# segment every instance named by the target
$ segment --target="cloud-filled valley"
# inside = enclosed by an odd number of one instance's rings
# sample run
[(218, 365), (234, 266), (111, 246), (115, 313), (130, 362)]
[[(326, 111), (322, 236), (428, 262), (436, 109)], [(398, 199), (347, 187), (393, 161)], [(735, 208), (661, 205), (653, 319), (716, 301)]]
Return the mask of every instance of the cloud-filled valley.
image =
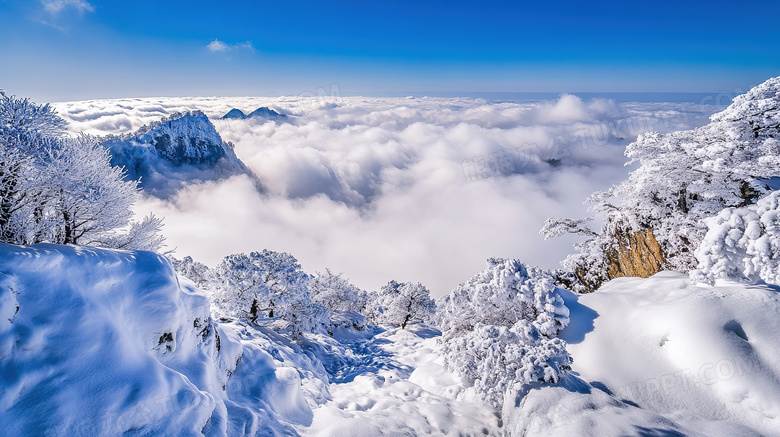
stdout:
[[(703, 125), (718, 106), (671, 103), (618, 103), (603, 99), (584, 100), (567, 94), (554, 101), (532, 102), (506, 102), (459, 98), (362, 98), (358, 97), (206, 98), (155, 98), (62, 102), (54, 105), (73, 131), (101, 135), (127, 133), (177, 111), (201, 110), (212, 120), (223, 140), (233, 142), (237, 156), (256, 174), (266, 191), (262, 195), (248, 176), (237, 176), (224, 181), (192, 184), (167, 201), (147, 195), (136, 208), (139, 216), (152, 212), (165, 218), (165, 234), (177, 257), (189, 255), (211, 266), (227, 254), (266, 248), (293, 253), (308, 272), (329, 269), (343, 273), (362, 288), (375, 289), (389, 280), (419, 281), (430, 287), (434, 295), (442, 295), (480, 269), (489, 256), (511, 257), (552, 269), (571, 249), (573, 238), (544, 241), (538, 232), (547, 216), (583, 216), (587, 207), (583, 202), (589, 194), (624, 179), (630, 168), (625, 167), (624, 147), (640, 133), (649, 130), (668, 132)], [(218, 119), (234, 107), (248, 113), (263, 105), (290, 116), (283, 121)]]

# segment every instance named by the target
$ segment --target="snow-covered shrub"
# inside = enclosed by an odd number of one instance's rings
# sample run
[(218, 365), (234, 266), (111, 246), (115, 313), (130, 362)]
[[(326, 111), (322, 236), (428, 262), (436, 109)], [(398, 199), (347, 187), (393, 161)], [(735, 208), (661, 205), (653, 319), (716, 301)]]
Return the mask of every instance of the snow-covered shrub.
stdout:
[(696, 253), (699, 264), (698, 269), (690, 272), (693, 279), (711, 284), (720, 279), (751, 283), (759, 281), (780, 285), (780, 192), (773, 192), (753, 205), (741, 208), (727, 208), (715, 217), (707, 220), (708, 231)]
[(651, 229), (665, 257), (664, 269), (686, 272), (696, 267), (697, 263), (694, 253), (707, 231), (705, 219), (717, 215), (725, 208), (743, 207), (753, 203), (769, 190), (763, 180), (780, 175), (780, 77), (771, 79), (740, 96), (725, 110), (711, 116), (711, 124), (695, 129), (667, 134), (651, 132), (639, 136), (625, 151), (631, 163), (639, 163), (639, 168), (630, 173), (628, 179), (602, 192), (595, 193), (588, 199), (603, 225), (599, 232), (589, 229), (583, 221), (555, 218), (548, 220), (542, 232), (547, 238), (566, 233), (587, 235), (588, 239), (575, 246), (579, 253), (569, 256), (564, 262), (564, 266), (579, 273), (588, 288), (594, 289), (608, 278), (609, 263), (605, 254), (620, 250), (621, 239), (637, 231)]
[(257, 325), (263, 318), (263, 325), (288, 331), (296, 338), (305, 332), (314, 333), (318, 332), (332, 334), (336, 328), (363, 329), (366, 325), (366, 318), (356, 311), (365, 308), (366, 292), (356, 287), (343, 278), (328, 271), (313, 278), (304, 272), (296, 259), (290, 254), (265, 250), (248, 254), (236, 254), (225, 257), (217, 267), (212, 269), (188, 256), (180, 260), (170, 257), (171, 263), (179, 276), (189, 279), (209, 296), (215, 317), (223, 320), (236, 319)]
[(519, 389), (522, 385), (534, 382), (556, 383), (570, 368), (572, 361), (566, 349), (566, 343), (558, 338), (549, 338), (541, 334), (533, 324), (525, 320), (520, 320), (511, 327), (490, 325), (478, 323), (473, 329), (461, 335), (450, 337), (444, 345), (444, 357), (448, 366), (453, 369), (470, 384), (479, 398), (494, 406), (499, 407), (503, 404), (505, 394), (509, 391)]
[(310, 276), (304, 272), (296, 259), (290, 254), (264, 250), (260, 252), (229, 255), (214, 269), (211, 281), (212, 289), (212, 302), (215, 306), (215, 312), (223, 317), (236, 318), (254, 322), (263, 317), (285, 321), (294, 337), (304, 332), (310, 332), (327, 323), (330, 313), (325, 307), (312, 301), (308, 289)]
[(428, 323), (436, 314), (436, 302), (430, 298), (429, 290), (421, 284), (408, 282), (402, 283), (391, 281), (378, 291), (369, 295), (367, 307), (367, 317), (370, 324), (387, 324), (406, 328), (407, 324)]
[(111, 166), (108, 153), (95, 137), (83, 135), (73, 138), (65, 135), (64, 122), (48, 105), (37, 105), (26, 99), (20, 99), (0, 93), (0, 241), (15, 244), (32, 244), (40, 242), (87, 245), (129, 249), (159, 250), (164, 240), (159, 234), (162, 221), (151, 216), (141, 223), (132, 222), (132, 207), (137, 199), (137, 181), (123, 181), (124, 170)]
[(196, 261), (190, 256), (185, 257), (180, 260), (173, 257), (169, 256), (171, 263), (178, 275), (182, 276), (190, 280), (198, 286), (208, 287), (209, 282), (213, 276), (212, 271), (208, 266)]
[(521, 320), (525, 320), (537, 327), (543, 335), (550, 337), (554, 336), (569, 323), (569, 312), (556, 290), (555, 279), (548, 271), (532, 266), (527, 266), (515, 259), (489, 258), (485, 269), (455, 288), (451, 293), (440, 300), (439, 305), (442, 329), (454, 333), (471, 330), (478, 324), (494, 325), (510, 327)]
[(351, 283), (340, 274), (334, 274), (328, 269), (323, 273), (316, 272), (314, 277), (309, 283), (309, 290), (313, 301), (321, 304), (332, 311), (362, 313), (365, 309), (367, 297), (367, 293)]
[(507, 391), (535, 381), (556, 382), (570, 368), (571, 359), (565, 349), (565, 342), (555, 337), (569, 322), (569, 312), (557, 290), (554, 275), (537, 267), (529, 267), (514, 259), (491, 258), (487, 260), (487, 267), (439, 301), (442, 335), (440, 345), (447, 367), (471, 384), (478, 397), (494, 406), (500, 406)]

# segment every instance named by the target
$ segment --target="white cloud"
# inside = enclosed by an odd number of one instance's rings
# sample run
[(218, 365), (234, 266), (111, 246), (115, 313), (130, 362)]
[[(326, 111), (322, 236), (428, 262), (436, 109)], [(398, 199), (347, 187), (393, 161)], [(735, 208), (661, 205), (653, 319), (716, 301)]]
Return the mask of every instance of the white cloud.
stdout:
[(55, 15), (67, 7), (74, 7), (79, 13), (88, 12), (94, 12), (94, 6), (88, 2), (83, 0), (41, 0), (44, 10), (51, 14)]
[[(680, 116), (680, 105), (663, 104), (620, 105), (604, 100), (583, 101), (573, 96), (565, 96), (554, 102), (520, 103), (462, 99), (339, 98), (337, 102), (297, 97), (267, 98), (185, 98), (129, 99), (58, 103), (54, 105), (70, 123), (71, 130), (99, 134), (128, 132), (170, 113), (201, 108), (210, 117), (225, 140), (235, 143), (237, 155), (261, 178), (269, 193), (260, 196), (247, 178), (236, 177), (224, 182), (190, 186), (170, 202), (147, 198), (137, 207), (139, 215), (152, 211), (167, 218), (165, 232), (179, 256), (189, 255), (212, 265), (229, 253), (265, 249), (291, 252), (309, 272), (326, 268), (344, 273), (362, 287), (374, 290), (391, 279), (423, 282), (440, 296), (481, 269), (487, 256), (513, 257), (544, 267), (554, 267), (571, 249), (572, 239), (543, 241), (538, 232), (547, 216), (584, 216), (583, 200), (592, 192), (625, 178), (623, 148), (641, 129), (674, 130), (707, 122)], [(290, 123), (217, 119), (234, 107), (249, 112), (263, 105), (294, 115)], [(499, 158), (504, 167), (478, 169), (474, 161)]]
[(254, 47), (250, 41), (234, 44), (228, 44), (219, 40), (215, 38), (214, 40), (207, 44), (206, 48), (212, 52), (225, 52), (242, 49), (247, 50), (254, 51)]

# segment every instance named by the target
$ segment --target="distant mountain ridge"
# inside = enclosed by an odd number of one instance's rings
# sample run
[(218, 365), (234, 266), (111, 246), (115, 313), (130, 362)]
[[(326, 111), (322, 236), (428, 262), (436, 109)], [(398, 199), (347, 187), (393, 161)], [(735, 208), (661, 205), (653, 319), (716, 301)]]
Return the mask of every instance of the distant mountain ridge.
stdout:
[(221, 117), (221, 119), (246, 119), (258, 117), (269, 120), (284, 120), (290, 118), (285, 114), (283, 114), (267, 107), (260, 107), (247, 115), (242, 111), (236, 108), (231, 109), (228, 113)]
[(256, 177), (235, 154), (232, 144), (223, 140), (207, 116), (201, 110), (183, 113), (176, 113), (141, 128), (133, 134), (107, 137), (103, 144), (110, 152), (112, 165), (124, 167), (127, 173), (127, 179), (140, 179), (142, 188), (150, 194), (161, 198), (169, 197), (188, 183), (224, 179), (234, 175), (245, 174), (249, 176), (259, 185)]

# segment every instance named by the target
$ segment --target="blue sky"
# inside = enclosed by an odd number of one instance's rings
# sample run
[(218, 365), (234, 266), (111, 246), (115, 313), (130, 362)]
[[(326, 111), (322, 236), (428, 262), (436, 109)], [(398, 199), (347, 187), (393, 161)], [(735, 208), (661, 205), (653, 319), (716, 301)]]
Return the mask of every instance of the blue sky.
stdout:
[(41, 101), (112, 97), (196, 95), (257, 95), (304, 94), (336, 84), (343, 94), (423, 92), (728, 92), (745, 89), (780, 73), (780, 2), (751, 0), (694, 2), (685, 0), (665, 3), (550, 1), (531, 2), (395, 1), (200, 1), (0, 0), (0, 88)]

